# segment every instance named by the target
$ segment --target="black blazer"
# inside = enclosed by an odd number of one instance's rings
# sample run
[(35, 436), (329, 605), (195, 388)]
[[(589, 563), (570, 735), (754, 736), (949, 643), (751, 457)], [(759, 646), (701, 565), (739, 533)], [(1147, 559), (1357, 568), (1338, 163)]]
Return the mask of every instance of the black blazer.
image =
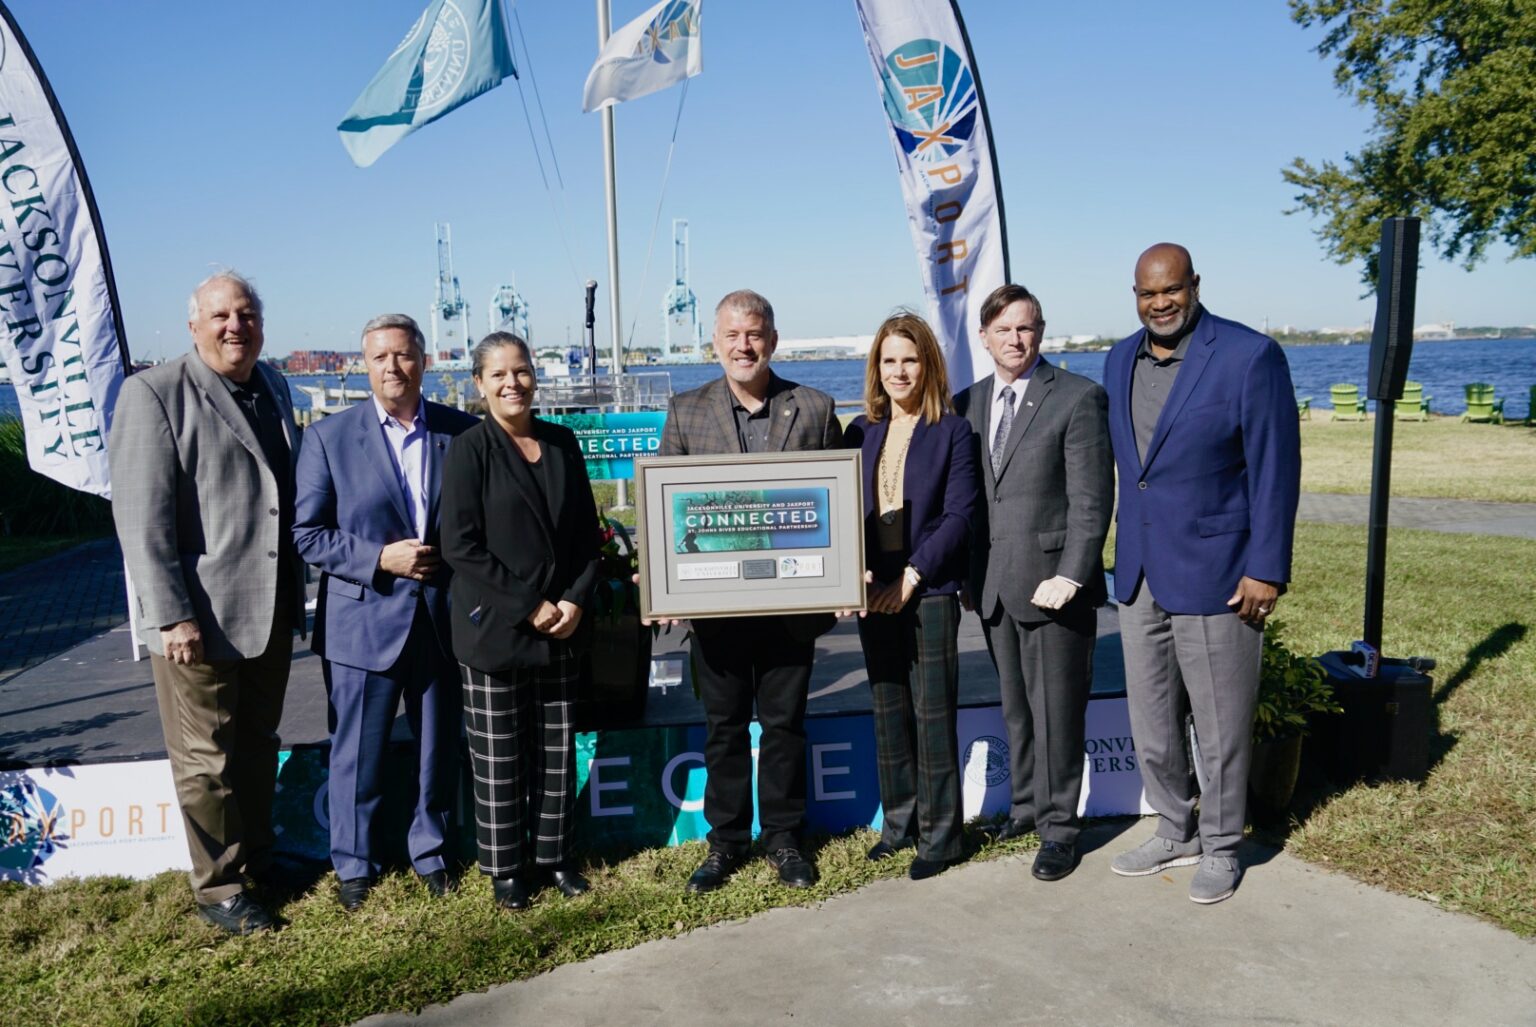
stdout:
[(583, 459), (572, 431), (534, 417), (532, 429), (542, 451), (541, 462), (548, 485), (547, 499), (534, 477), (540, 471), (523, 460), (508, 435), (488, 416), (483, 422), (460, 435), (449, 448), (443, 471), (440, 530), (444, 559), (455, 572), (450, 586), (453, 651), (460, 663), (493, 674), (521, 667), (545, 666), (553, 659), (551, 640), (526, 622), (540, 601), (569, 601), (583, 608), (583, 619), (574, 641), (584, 640), (591, 622), (590, 602), (598, 572), (599, 532), (596, 511)]
[[(972, 526), (982, 489), (977, 472), (977, 438), (965, 418), (945, 413), (935, 424), (922, 419), (916, 426), (906, 457), (903, 478), (903, 498), (907, 562), (923, 576), (914, 598), (958, 593), (969, 569)], [(877, 568), (882, 556), (878, 549), (878, 464), (890, 421), (870, 423), (862, 413), (849, 426), (844, 437), (844, 446), (863, 450), (866, 567)]]

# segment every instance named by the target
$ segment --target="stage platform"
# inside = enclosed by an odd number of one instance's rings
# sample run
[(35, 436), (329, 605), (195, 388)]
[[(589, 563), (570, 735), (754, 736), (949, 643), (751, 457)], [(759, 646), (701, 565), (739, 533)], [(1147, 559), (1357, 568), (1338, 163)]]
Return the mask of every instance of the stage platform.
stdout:
[[(101, 763), (164, 758), (164, 748), (148, 658), (132, 661), (126, 622), (0, 684), (0, 768), (19, 768)], [(870, 701), (856, 625), (850, 620), (818, 640), (808, 713), (813, 717), (868, 713)], [(321, 743), (327, 740), (326, 704), (320, 662), (304, 641), (296, 640), (292, 672), (280, 730), (284, 748)], [(959, 638), (962, 706), (987, 706), (998, 702), (997, 681), (976, 615), (967, 612), (962, 618)], [(1094, 698), (1123, 695), (1124, 677), (1116, 612), (1110, 605), (1100, 611), (1095, 661)], [(651, 689), (644, 719), (632, 727), (701, 726), (704, 714), (684, 676), (682, 685)], [(680, 631), (670, 631), (656, 639), (654, 656), (686, 651)], [(400, 738), (407, 732), (402, 715), (395, 726)]]

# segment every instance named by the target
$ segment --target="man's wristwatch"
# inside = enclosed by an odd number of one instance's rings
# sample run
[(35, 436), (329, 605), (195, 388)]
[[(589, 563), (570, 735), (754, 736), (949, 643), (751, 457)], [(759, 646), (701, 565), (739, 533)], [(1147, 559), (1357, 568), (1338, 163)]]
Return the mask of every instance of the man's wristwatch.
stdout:
[(906, 584), (914, 590), (920, 586), (922, 579), (921, 575), (912, 565), (907, 565), (904, 569), (904, 577)]

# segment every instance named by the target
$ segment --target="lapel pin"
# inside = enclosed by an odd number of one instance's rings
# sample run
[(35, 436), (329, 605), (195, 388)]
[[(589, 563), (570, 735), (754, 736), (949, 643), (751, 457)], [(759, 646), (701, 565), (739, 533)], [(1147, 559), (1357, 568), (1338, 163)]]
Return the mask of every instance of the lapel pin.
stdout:
[(1033, 401), (1026, 401), (1026, 406), (1032, 407), (1034, 405)]
[(791, 411), (787, 408), (786, 408), (781, 411), (782, 416), (787, 417), (791, 415)]

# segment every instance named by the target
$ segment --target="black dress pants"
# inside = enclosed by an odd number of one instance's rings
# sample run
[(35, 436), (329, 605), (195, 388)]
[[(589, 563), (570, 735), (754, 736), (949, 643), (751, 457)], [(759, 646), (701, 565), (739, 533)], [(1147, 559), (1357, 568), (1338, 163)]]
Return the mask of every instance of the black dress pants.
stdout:
[(707, 776), (704, 811), (711, 828), (708, 839), (712, 848), (743, 854), (751, 844), (753, 817), (750, 725), (755, 707), (761, 730), (757, 768), (758, 811), (764, 847), (770, 852), (783, 846), (797, 846), (806, 808), (806, 778), (804, 718), (815, 639), (801, 639), (787, 630), (782, 617), (744, 617), (695, 622), (692, 658), (706, 718), (705, 760)]

